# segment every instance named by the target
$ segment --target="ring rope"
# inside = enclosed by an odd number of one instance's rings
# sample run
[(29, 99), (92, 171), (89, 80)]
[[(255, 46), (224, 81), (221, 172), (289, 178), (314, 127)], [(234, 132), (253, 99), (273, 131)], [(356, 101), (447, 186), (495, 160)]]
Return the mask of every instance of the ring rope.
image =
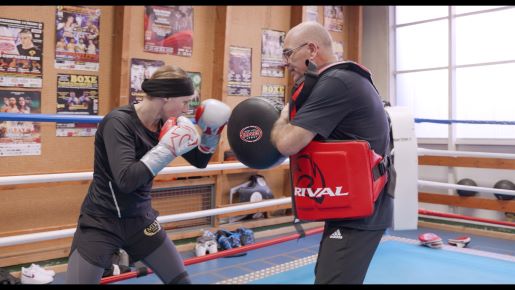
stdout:
[[(102, 120), (104, 116), (77, 115), (61, 114), (35, 114), (13, 113), (7, 113), (0, 113), (0, 120), (7, 121), (21, 121), (44, 122), (76, 123), (98, 123)], [(448, 120), (444, 119), (415, 118), (413, 118), (415, 123), (425, 123), (448, 124), (460, 123), (465, 124), (479, 124), (502, 125), (515, 125), (515, 121), (478, 120), (456, 120), (452, 119)]]
[(434, 188), (445, 189), (457, 189), (473, 191), (481, 192), (486, 193), (496, 193), (510, 195), (515, 196), (515, 190), (500, 189), (474, 186), (470, 186), (457, 184), (446, 183), (430, 181), (422, 180), (418, 180), (419, 188), (426, 186)]
[[(59, 182), (72, 181), (91, 180), (93, 176), (93, 172), (77, 172), (75, 173), (62, 173), (50, 174), (30, 175), (8, 176), (0, 177), (0, 186), (9, 185), (27, 184), (38, 183)], [(515, 159), (515, 154), (499, 153), (492, 153), (464, 151), (437, 150), (422, 148), (418, 148), (417, 151), (419, 156), (429, 155), (433, 156), (474, 157), (484, 157), (508, 159)], [(185, 166), (167, 167), (157, 174), (171, 174), (197, 172), (201, 172), (218, 170), (239, 169), (246, 168), (248, 167), (238, 162), (229, 162), (231, 163), (213, 164), (209, 164), (205, 169), (199, 169), (193, 166)], [(285, 165), (289, 164), (289, 159), (287, 159), (280, 165)]]
[[(72, 181), (91, 180), (93, 177), (93, 172), (77, 172), (73, 173), (60, 173), (50, 174), (28, 175), (8, 176), (0, 177), (0, 186), (25, 184), (42, 183), (59, 182)], [(171, 174), (178, 174), (195, 172), (196, 173), (220, 170), (243, 169), (248, 167), (239, 162), (228, 162), (230, 163), (208, 164), (206, 168), (200, 169), (193, 166), (182, 166), (166, 167), (158, 173), (158, 175)], [(289, 164), (289, 160), (287, 159), (279, 165), (285, 165)]]
[(422, 148), (417, 148), (418, 156), (423, 156), (428, 155), (433, 156), (456, 157), (465, 157), (486, 158), (490, 158), (511, 159), (515, 159), (515, 154), (505, 153), (498, 153), (482, 152), (462, 151), (442, 150)]
[(452, 124), (456, 123), (469, 124), (481, 124), (500, 125), (515, 125), (515, 121), (502, 121), (480, 120), (457, 120), (449, 119), (451, 120), (437, 119), (416, 118), (414, 119), (415, 123), (426, 123), (447, 124)]

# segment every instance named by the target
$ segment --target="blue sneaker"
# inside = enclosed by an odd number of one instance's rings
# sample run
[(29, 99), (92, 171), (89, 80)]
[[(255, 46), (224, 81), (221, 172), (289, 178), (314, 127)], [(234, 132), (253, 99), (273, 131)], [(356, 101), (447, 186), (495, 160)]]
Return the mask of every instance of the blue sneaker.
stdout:
[(232, 247), (231, 243), (228, 237), (231, 233), (231, 232), (224, 230), (218, 230), (216, 233), (216, 240), (218, 244), (219, 249), (224, 250), (231, 249)]
[(240, 234), (241, 238), (241, 243), (242, 245), (246, 245), (255, 243), (255, 240), (253, 231), (249, 229), (242, 227), (235, 230)]
[(228, 238), (231, 244), (232, 248), (242, 247), (241, 240), (241, 235), (239, 233), (235, 232), (231, 232), (231, 234)]

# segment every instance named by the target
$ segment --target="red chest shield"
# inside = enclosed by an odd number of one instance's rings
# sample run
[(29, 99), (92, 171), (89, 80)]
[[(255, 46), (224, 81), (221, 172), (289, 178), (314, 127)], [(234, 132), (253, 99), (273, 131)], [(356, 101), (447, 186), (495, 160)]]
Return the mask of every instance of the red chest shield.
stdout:
[(374, 152), (366, 141), (336, 141), (322, 142), (312, 141), (298, 153), (290, 157), (292, 185), (295, 210), (298, 218), (302, 220), (317, 221), (334, 219), (359, 218), (370, 216), (374, 210), (374, 203), (387, 181), (387, 173), (374, 179), (373, 168), (380, 164), (382, 157)]

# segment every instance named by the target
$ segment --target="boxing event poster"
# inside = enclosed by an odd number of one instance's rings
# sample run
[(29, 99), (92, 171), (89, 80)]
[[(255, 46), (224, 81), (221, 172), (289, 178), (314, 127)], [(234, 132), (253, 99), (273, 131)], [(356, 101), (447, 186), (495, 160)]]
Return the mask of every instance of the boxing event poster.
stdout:
[(68, 69), (92, 71), (98, 71), (99, 67), (99, 48), (100, 9), (96, 9), (78, 6), (57, 6), (56, 13), (56, 32), (55, 55), (55, 68), (60, 69)]
[(332, 45), (333, 49), (333, 53), (334, 52), (336, 56), (338, 61), (343, 61), (343, 57), (344, 49), (343, 45), (344, 45), (342, 41), (333, 41)]
[[(57, 77), (57, 114), (82, 115), (98, 115), (98, 76), (92, 75), (58, 74)], [(88, 136), (93, 136), (96, 132), (97, 124), (87, 123), (56, 123), (56, 136), (61, 137)]]
[(193, 6), (145, 6), (144, 23), (144, 51), (148, 52), (173, 55), (186, 56), (190, 57), (192, 55), (193, 37)]
[[(39, 122), (19, 121), (0, 121), (0, 156), (16, 156), (41, 155), (41, 128)], [(41, 112), (41, 93), (38, 91), (0, 91), (0, 98), (3, 102), (0, 111), (10, 113), (17, 113), (36, 114)]]
[(272, 30), (263, 29), (262, 32), (261, 69), (261, 76), (270, 77), (284, 77), (284, 65), (282, 56), (283, 44), (284, 44), (285, 32)]
[(318, 20), (318, 6), (305, 6), (306, 8), (306, 14), (305, 21), (313, 21), (317, 22)]
[(251, 92), (252, 71), (251, 67), (252, 61), (251, 62), (252, 48), (239, 47), (229, 46), (229, 61), (228, 84), (228, 95), (233, 96), (250, 96)]
[(187, 72), (189, 76), (192, 80), (195, 92), (195, 96), (192, 99), (189, 104), (188, 112), (184, 115), (189, 118), (194, 118), (196, 108), (200, 105), (201, 95), (200, 97), (201, 87), (201, 73), (199, 72)]
[(283, 85), (271, 84), (263, 84), (262, 87), (262, 91), (261, 96), (273, 103), (276, 108), (280, 108), (284, 107), (285, 97), (285, 86)]
[(42, 58), (43, 36), (43, 23), (30, 21), (0, 18), (0, 86), (10, 87), (42, 88)]
[(135, 59), (131, 59), (130, 78), (130, 82), (129, 103), (135, 103), (140, 102), (145, 94), (141, 88), (141, 84), (145, 79), (149, 79), (156, 70), (160, 67), (165, 65), (164, 61), (157, 60)]
[(343, 31), (344, 19), (343, 10), (343, 6), (324, 6), (324, 26), (328, 31), (341, 32)]

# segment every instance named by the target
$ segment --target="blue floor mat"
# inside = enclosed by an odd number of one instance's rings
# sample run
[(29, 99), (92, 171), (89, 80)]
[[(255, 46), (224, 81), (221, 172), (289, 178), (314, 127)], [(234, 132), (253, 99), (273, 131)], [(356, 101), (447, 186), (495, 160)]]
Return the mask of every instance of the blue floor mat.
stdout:
[[(439, 249), (433, 249), (413, 244), (409, 244), (395, 241), (388, 241), (381, 243), (372, 261), (364, 283), (369, 284), (515, 284), (515, 262)], [(314, 263), (308, 265), (251, 282), (251, 284), (314, 284)]]

